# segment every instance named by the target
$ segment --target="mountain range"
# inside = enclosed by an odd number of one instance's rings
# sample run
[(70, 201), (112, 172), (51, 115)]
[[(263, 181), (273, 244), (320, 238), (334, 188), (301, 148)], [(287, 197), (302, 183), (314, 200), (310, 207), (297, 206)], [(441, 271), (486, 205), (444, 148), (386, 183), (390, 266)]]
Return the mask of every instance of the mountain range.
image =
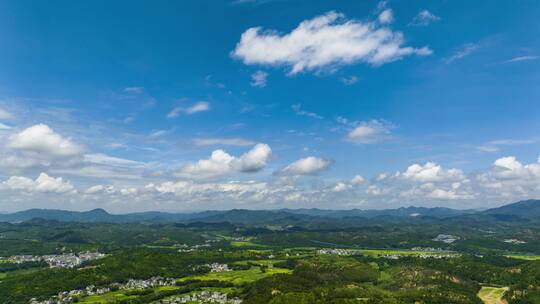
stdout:
[(531, 219), (540, 218), (540, 200), (526, 200), (482, 211), (472, 210), (461, 210), (438, 207), (433, 208), (419, 207), (404, 207), (395, 209), (373, 210), (363, 210), (359, 209), (345, 210), (302, 209), (256, 210), (236, 209), (224, 211), (209, 211), (190, 213), (144, 212), (123, 214), (112, 214), (102, 209), (96, 209), (82, 212), (50, 209), (31, 209), (8, 214), (0, 214), (0, 222), (21, 222), (36, 219), (54, 220), (64, 222), (93, 222), (118, 223), (147, 222), (151, 223), (194, 222), (206, 222), (211, 223), (222, 222), (241, 223), (245, 224), (260, 223), (292, 222), (313, 219), (339, 219), (355, 217), (371, 219), (376, 218), (427, 218), (446, 218), (470, 215), (501, 217), (511, 217), (515, 219)]

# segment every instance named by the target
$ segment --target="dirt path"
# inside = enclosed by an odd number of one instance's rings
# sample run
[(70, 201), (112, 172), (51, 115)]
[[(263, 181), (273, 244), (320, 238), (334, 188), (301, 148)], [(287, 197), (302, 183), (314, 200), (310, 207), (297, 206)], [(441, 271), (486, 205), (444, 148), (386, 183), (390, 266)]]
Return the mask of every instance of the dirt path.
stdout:
[(478, 294), (478, 297), (486, 304), (508, 304), (508, 302), (502, 298), (504, 295), (509, 289), (508, 287), (490, 287), (484, 286), (486, 287), (482, 287)]

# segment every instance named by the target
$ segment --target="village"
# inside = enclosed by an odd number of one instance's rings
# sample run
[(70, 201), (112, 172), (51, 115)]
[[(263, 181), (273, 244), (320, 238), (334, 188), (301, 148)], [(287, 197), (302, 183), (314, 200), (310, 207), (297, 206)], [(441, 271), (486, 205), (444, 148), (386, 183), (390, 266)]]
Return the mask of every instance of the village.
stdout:
[(208, 303), (231, 304), (238, 304), (242, 303), (242, 300), (236, 297), (232, 298), (228, 298), (228, 296), (226, 293), (203, 291), (199, 293), (195, 293), (191, 295), (177, 296), (167, 299), (160, 300), (160, 303), (165, 304), (193, 303)]
[(86, 262), (98, 259), (105, 257), (105, 254), (97, 252), (82, 252), (78, 253), (71, 253), (55, 255), (45, 255), (41, 256), (25, 255), (18, 255), (7, 257), (0, 257), (0, 261), (5, 261), (17, 264), (29, 263), (34, 262), (44, 262), (49, 265), (50, 268), (73, 268), (77, 267)]

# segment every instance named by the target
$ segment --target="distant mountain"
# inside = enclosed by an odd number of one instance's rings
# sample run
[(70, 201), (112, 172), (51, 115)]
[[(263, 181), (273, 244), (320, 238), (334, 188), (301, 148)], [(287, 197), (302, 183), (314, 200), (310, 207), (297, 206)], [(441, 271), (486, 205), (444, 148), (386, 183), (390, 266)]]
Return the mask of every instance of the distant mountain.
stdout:
[(85, 222), (110, 221), (113, 216), (102, 209), (98, 209), (82, 212), (67, 211), (63, 210), (39, 209), (31, 209), (27, 210), (9, 214), (0, 214), (0, 221), (6, 221), (13, 222), (26, 221), (32, 219), (41, 219), (62, 221)]
[(518, 220), (522, 218), (540, 218), (540, 200), (529, 200), (479, 212), (474, 210), (460, 210), (438, 207), (433, 208), (417, 207), (404, 207), (395, 209), (373, 210), (363, 210), (359, 209), (345, 210), (301, 209), (257, 210), (236, 209), (225, 211), (208, 211), (193, 213), (146, 212), (123, 214), (111, 214), (102, 209), (96, 209), (82, 212), (44, 209), (31, 209), (9, 214), (0, 214), (0, 222), (19, 222), (37, 219), (52, 220), (66, 222), (95, 222), (118, 223), (143, 222), (154, 223), (218, 223), (227, 222), (236, 224), (255, 225), (267, 225), (271, 224), (282, 225), (292, 225), (309, 222), (333, 222), (337, 219), (346, 220), (351, 223), (362, 219), (383, 220), (390, 221), (421, 218), (426, 220), (430, 218), (436, 220), (467, 216), (488, 216), (506, 220)]
[(223, 212), (205, 217), (194, 218), (189, 221), (208, 222), (226, 222), (244, 224), (290, 224), (312, 216), (300, 213), (296, 214), (287, 211), (279, 210), (256, 210), (235, 209)]
[(53, 220), (67, 222), (96, 222), (117, 223), (140, 222), (176, 222), (205, 217), (213, 215), (219, 211), (209, 211), (197, 213), (184, 213), (147, 212), (124, 214), (111, 214), (102, 209), (96, 209), (82, 212), (48, 209), (31, 209), (10, 214), (0, 214), (0, 222), (18, 222), (27, 221), (33, 219), (38, 219)]
[(540, 218), (540, 200), (525, 200), (500, 207), (486, 210), (482, 212), (482, 214), (496, 216), (511, 216), (525, 218), (529, 219), (534, 218)]
[(430, 208), (422, 207), (415, 207), (412, 206), (408, 207), (403, 207), (395, 209), (369, 210), (356, 209), (348, 210), (332, 210), (310, 209), (283, 209), (283, 211), (296, 214), (324, 217), (335, 217), (339, 218), (346, 217), (361, 217), (372, 218), (382, 216), (407, 217), (411, 217), (424, 216), (441, 218), (475, 213), (477, 211), (471, 210), (461, 210), (439, 207)]

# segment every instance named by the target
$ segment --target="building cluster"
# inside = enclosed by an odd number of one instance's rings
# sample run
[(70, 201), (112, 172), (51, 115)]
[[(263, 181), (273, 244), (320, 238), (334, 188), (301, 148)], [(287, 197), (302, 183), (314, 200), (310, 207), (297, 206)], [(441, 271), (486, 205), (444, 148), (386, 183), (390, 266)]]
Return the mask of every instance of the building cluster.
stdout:
[(434, 241), (445, 242), (443, 243), (449, 244), (453, 243), (458, 240), (459, 240), (459, 237), (457, 236), (446, 234), (439, 234), (432, 240)]
[(521, 244), (525, 244), (526, 242), (521, 240), (515, 239), (505, 239), (504, 242), (507, 243), (517, 245)]
[(414, 247), (409, 250), (414, 251), (418, 251), (435, 252), (439, 252), (446, 251), (440, 248), (428, 247)]
[(211, 272), (219, 273), (220, 272), (226, 272), (231, 271), (227, 264), (213, 263), (211, 264), (206, 264), (205, 266), (209, 267)]
[(452, 258), (456, 256), (455, 254), (435, 254), (425, 253), (422, 253), (418, 254), (389, 254), (381, 255), (382, 258), (397, 260), (404, 257), (413, 257), (425, 259), (441, 259)]
[(207, 242), (208, 243), (203, 244), (199, 244), (191, 246), (185, 244), (179, 245), (180, 249), (178, 249), (178, 252), (191, 252), (209, 248), (211, 247), (211, 244)]
[(43, 301), (39, 301), (34, 298), (30, 300), (29, 304), (66, 304), (76, 302), (75, 298), (76, 299), (83, 297), (95, 295), (100, 295), (105, 293), (110, 292), (110, 288), (105, 287), (103, 288), (98, 288), (93, 285), (89, 285), (84, 289), (78, 289), (69, 291), (65, 291), (58, 293), (58, 295)]
[(44, 262), (48, 264), (52, 268), (74, 268), (80, 265), (85, 262), (102, 258), (106, 255), (98, 252), (82, 252), (77, 254), (71, 253), (55, 255), (46, 255), (42, 256), (22, 255), (12, 256), (5, 258), (0, 258), (0, 260), (6, 260), (14, 263), (21, 264), (31, 262)]
[(335, 249), (321, 249), (317, 251), (318, 254), (322, 254), (339, 255), (359, 255), (363, 254), (361, 252), (357, 250), (341, 249), (333, 248)]
[(171, 278), (153, 277), (146, 280), (137, 280), (131, 279), (124, 283), (113, 283), (108, 286), (110, 287), (97, 287), (93, 285), (87, 286), (86, 288), (60, 292), (58, 295), (43, 301), (39, 301), (36, 299), (31, 299), (29, 304), (65, 304), (77, 302), (76, 299), (89, 296), (105, 294), (111, 291), (111, 289), (131, 290), (136, 289), (142, 289), (153, 288), (163, 286), (173, 286), (176, 284), (176, 280)]
[(177, 296), (170, 298), (161, 300), (160, 303), (165, 304), (193, 303), (209, 303), (232, 304), (238, 304), (242, 303), (242, 300), (238, 298), (228, 298), (228, 295), (226, 293), (203, 291), (202, 292), (189, 295)]
[(153, 288), (163, 286), (173, 286), (176, 284), (176, 280), (172, 278), (165, 278), (157, 276), (149, 279), (143, 280), (130, 279), (126, 283), (120, 284), (122, 283), (115, 283), (111, 284), (111, 288), (112, 287), (124, 290), (141, 289)]

